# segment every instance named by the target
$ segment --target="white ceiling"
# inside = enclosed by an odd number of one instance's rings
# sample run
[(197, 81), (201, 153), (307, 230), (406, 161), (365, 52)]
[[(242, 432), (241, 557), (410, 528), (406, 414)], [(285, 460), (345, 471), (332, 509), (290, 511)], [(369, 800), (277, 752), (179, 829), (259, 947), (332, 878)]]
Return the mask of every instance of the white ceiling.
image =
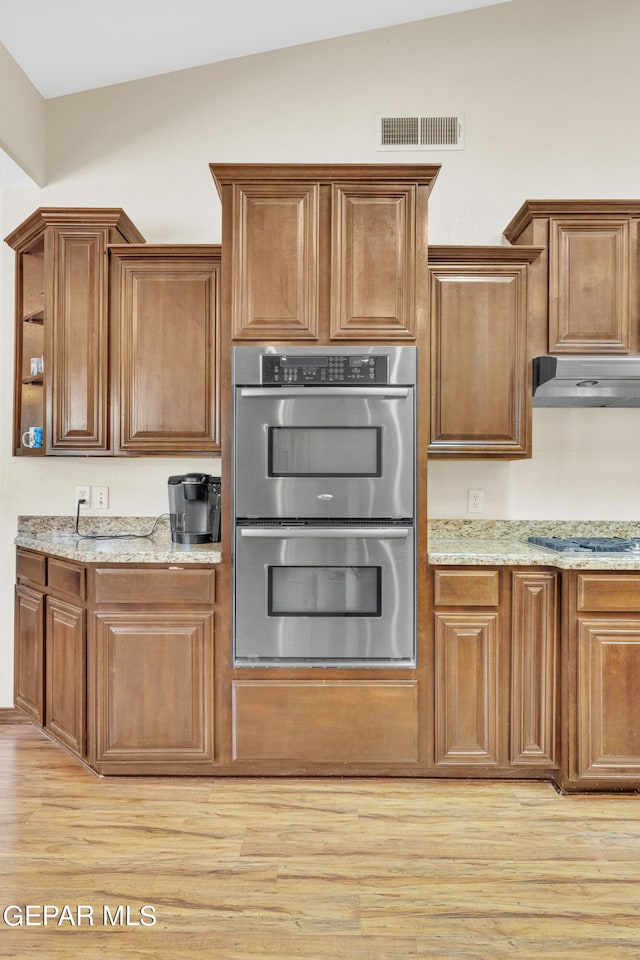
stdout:
[(0, 41), (45, 99), (228, 59), (502, 3), (508, 0), (313, 0), (170, 0), (0, 0)]

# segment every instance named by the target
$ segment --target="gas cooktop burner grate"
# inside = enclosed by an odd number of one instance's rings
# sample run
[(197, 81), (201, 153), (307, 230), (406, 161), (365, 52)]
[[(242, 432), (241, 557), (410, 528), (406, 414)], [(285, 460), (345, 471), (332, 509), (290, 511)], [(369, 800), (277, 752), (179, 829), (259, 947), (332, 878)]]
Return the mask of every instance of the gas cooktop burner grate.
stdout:
[(640, 539), (628, 539), (617, 537), (578, 537), (566, 538), (539, 536), (532, 536), (528, 538), (528, 542), (557, 552), (585, 553), (628, 553), (635, 552), (640, 553)]

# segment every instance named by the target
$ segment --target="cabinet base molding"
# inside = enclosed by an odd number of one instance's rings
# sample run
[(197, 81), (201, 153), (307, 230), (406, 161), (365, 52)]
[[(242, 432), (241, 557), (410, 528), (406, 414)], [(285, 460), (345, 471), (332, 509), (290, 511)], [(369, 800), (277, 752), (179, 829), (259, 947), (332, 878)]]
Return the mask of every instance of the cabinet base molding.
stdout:
[(29, 724), (33, 722), (30, 717), (29, 717), (20, 710), (14, 707), (10, 708), (0, 708), (0, 725)]

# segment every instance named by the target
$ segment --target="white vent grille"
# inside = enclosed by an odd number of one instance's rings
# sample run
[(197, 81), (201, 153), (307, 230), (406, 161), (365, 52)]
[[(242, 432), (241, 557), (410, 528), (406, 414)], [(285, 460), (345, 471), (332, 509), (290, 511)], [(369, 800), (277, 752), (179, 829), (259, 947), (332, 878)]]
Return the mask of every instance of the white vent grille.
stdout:
[(464, 116), (459, 113), (454, 115), (415, 115), (381, 116), (377, 117), (376, 150), (398, 151), (407, 150), (464, 149)]

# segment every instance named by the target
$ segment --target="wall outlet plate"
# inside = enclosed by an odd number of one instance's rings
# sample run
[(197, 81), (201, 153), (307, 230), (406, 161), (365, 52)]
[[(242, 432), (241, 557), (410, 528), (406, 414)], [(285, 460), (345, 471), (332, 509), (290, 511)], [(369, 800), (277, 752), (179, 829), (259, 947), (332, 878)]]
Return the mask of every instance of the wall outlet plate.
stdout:
[(76, 508), (79, 500), (85, 500), (82, 505), (85, 509), (91, 506), (91, 485), (79, 485), (75, 487), (75, 498)]
[(93, 486), (93, 502), (92, 504), (94, 509), (107, 509), (109, 505), (109, 486)]
[(484, 490), (475, 488), (477, 489), (468, 489), (467, 494), (467, 513), (483, 513), (483, 508)]

